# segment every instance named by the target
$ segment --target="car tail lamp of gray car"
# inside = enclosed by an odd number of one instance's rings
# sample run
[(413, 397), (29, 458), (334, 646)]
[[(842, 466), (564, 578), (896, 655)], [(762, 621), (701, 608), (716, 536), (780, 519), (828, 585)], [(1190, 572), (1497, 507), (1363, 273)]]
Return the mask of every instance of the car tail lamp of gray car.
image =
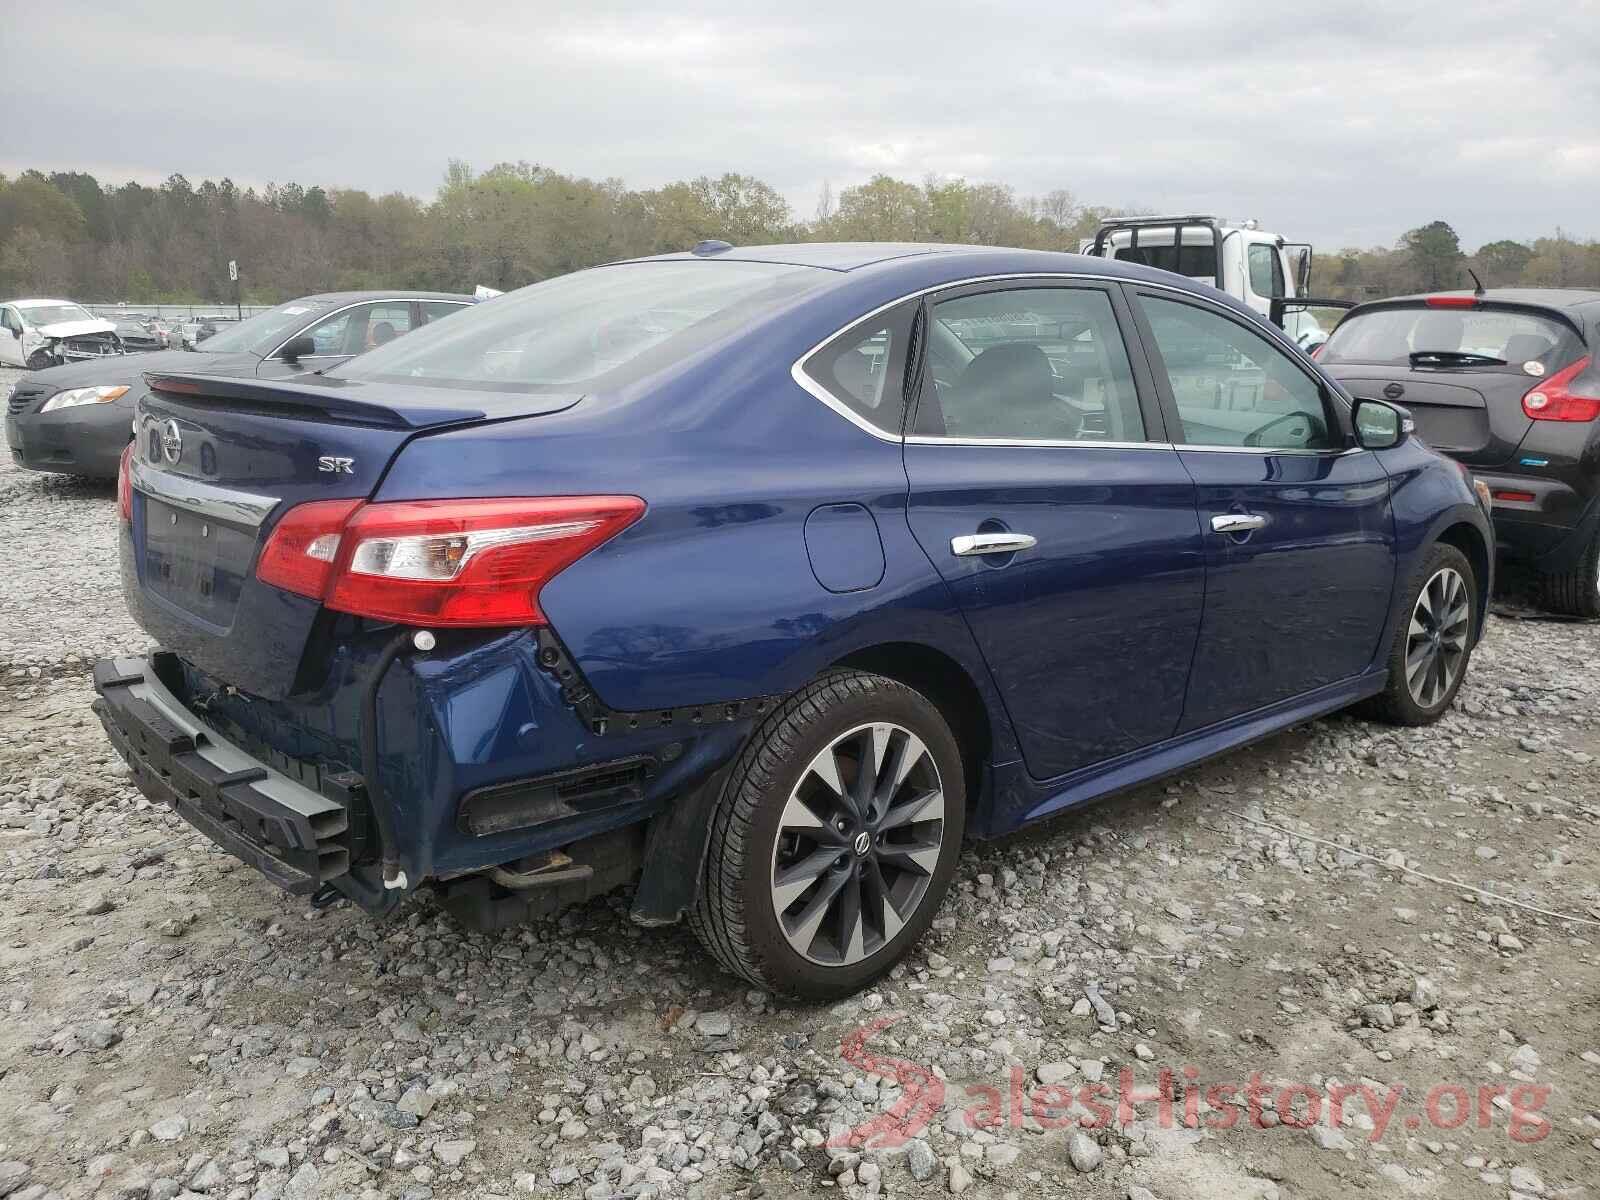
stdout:
[[(1533, 420), (1573, 422), (1591, 422), (1600, 417), (1600, 395), (1588, 394), (1575, 389), (1575, 384), (1589, 369), (1593, 358), (1586, 356), (1533, 387), (1523, 398), (1522, 407), (1525, 414)], [(1596, 392), (1600, 389), (1591, 385), (1590, 392)]]

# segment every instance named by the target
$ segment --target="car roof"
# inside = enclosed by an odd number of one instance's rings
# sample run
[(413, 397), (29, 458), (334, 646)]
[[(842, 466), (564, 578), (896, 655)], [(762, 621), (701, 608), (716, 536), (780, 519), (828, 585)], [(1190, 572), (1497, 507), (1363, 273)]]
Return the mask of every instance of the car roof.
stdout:
[[(697, 254), (691, 250), (647, 257), (652, 260), (696, 260), (745, 261), (816, 267), (838, 271), (848, 271), (889, 260), (914, 256), (982, 251), (994, 248), (936, 243), (864, 242), (818, 242), (730, 247), (723, 250)], [(625, 261), (644, 261), (644, 257)]]
[(347, 303), (364, 300), (403, 299), (458, 301), (472, 302), (474, 298), (469, 295), (415, 290), (406, 288), (322, 293), (295, 297), (283, 303), (309, 302), (328, 303)]
[(70, 305), (81, 308), (85, 306), (78, 302), (69, 300), (42, 298), (28, 298), (7, 301), (3, 302), (21, 308)]
[(1192, 278), (1125, 261), (1070, 252), (968, 244), (871, 242), (783, 244), (739, 247), (708, 253), (682, 252), (621, 261), (630, 262), (665, 261), (741, 261), (816, 267), (844, 274), (904, 270), (941, 275), (952, 281), (966, 275), (997, 274), (1078, 274), (1120, 278), (1190, 288), (1207, 295), (1222, 295), (1215, 289)]

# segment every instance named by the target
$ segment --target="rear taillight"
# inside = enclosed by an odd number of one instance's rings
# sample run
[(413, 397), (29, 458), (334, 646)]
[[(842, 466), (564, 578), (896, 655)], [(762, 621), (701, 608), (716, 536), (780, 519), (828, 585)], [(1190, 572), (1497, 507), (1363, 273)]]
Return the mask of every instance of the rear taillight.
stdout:
[(1481, 299), (1474, 295), (1437, 295), (1427, 297), (1424, 303), (1430, 308), (1471, 309), (1481, 306)]
[(256, 572), (258, 579), (282, 589), (313, 598), (323, 599), (331, 582), (343, 530), (349, 518), (363, 503), (359, 500), (332, 500), (305, 503), (290, 509), (276, 525), (261, 555)]
[(132, 514), (131, 460), (135, 444), (130, 441), (124, 449), (120, 457), (117, 485), (117, 498), (119, 517), (123, 523), (131, 524)]
[(542, 585), (643, 515), (645, 503), (633, 495), (515, 499), (473, 499), (365, 504), (358, 501), (318, 501), (292, 508), (273, 531), (258, 563), (257, 575), (263, 582), (324, 601), (331, 609), (399, 623), (450, 626), (534, 625), (547, 623), (538, 599)]
[(1572, 390), (1575, 380), (1587, 371), (1592, 361), (1588, 355), (1533, 387), (1522, 399), (1522, 408), (1528, 417), (1535, 420), (1574, 422), (1588, 422), (1600, 417), (1600, 396), (1581, 395)]

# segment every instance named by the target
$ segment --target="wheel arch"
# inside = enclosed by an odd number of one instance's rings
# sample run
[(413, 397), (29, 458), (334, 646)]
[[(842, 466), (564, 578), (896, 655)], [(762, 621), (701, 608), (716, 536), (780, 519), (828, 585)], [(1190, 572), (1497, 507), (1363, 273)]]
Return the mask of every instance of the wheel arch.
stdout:
[(1493, 569), (1492, 550), (1479, 528), (1469, 521), (1459, 520), (1438, 531), (1434, 541), (1454, 547), (1466, 557), (1473, 570), (1478, 606), (1477, 628), (1474, 632), (1474, 639), (1480, 638), (1486, 624), (1492, 591)]
[[(962, 752), (968, 831), (980, 828), (993, 774), (990, 767), (996, 744), (995, 720), (978, 680), (953, 656), (924, 642), (890, 641), (857, 647), (835, 658), (818, 672), (846, 669), (865, 671), (898, 681), (925, 696), (947, 720)], [(630, 915), (637, 924), (655, 926), (677, 922), (696, 901), (702, 881), (712, 815), (734, 763), (736, 754), (698, 786), (688, 791), (652, 822), (645, 853), (645, 862)]]
[(966, 808), (969, 815), (980, 812), (994, 748), (994, 731), (991, 715), (977, 682), (955, 658), (927, 644), (912, 642), (886, 642), (858, 649), (833, 662), (829, 669), (854, 669), (896, 680), (926, 697), (946, 718), (962, 752), (966, 791)]

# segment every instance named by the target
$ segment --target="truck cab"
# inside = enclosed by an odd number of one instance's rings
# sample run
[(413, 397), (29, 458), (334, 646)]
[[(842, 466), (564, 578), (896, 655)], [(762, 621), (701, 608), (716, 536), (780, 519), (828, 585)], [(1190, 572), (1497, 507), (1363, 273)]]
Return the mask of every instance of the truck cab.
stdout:
[(1208, 215), (1113, 217), (1102, 223), (1094, 236), (1081, 242), (1081, 253), (1146, 265), (1180, 274), (1217, 287), (1280, 325), (1308, 353), (1327, 340), (1327, 332), (1304, 306), (1308, 301), (1313, 248), (1307, 243), (1289, 243), (1280, 235), (1262, 230), (1254, 220), (1235, 225)]

